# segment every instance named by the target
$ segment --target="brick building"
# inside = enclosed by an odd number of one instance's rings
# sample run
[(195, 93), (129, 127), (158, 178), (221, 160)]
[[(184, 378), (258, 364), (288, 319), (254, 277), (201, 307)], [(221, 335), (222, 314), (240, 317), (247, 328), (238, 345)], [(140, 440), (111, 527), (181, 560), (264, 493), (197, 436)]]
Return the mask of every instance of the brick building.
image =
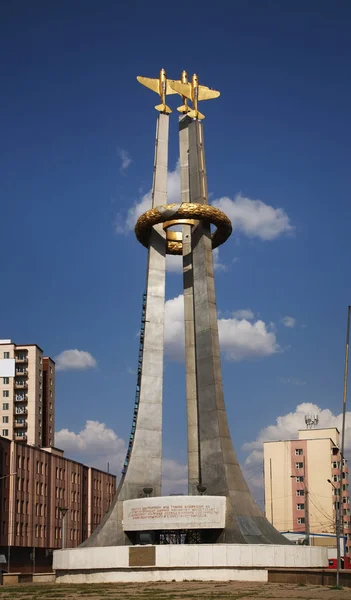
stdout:
[(45, 449), (0, 437), (0, 553), (5, 555), (9, 564), (4, 568), (13, 571), (28, 572), (50, 570), (52, 559), (52, 550), (62, 547), (63, 527), (62, 508), (66, 508), (65, 525), (65, 547), (76, 547), (91, 534), (108, 510), (116, 490), (116, 476), (84, 465), (64, 457), (63, 452), (53, 447)]

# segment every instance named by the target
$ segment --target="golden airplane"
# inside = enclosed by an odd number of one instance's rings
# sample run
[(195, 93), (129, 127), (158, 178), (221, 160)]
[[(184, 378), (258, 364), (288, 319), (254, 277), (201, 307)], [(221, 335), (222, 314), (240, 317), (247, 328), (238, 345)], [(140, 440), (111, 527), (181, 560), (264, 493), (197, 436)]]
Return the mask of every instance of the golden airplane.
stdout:
[[(171, 88), (184, 97), (193, 101), (193, 109), (187, 112), (187, 115), (192, 118), (199, 119), (204, 119), (205, 117), (198, 109), (198, 101), (213, 99), (220, 96), (220, 92), (199, 84), (198, 76), (194, 73), (191, 83), (182, 82), (185, 71), (182, 74), (182, 81), (170, 81)], [(185, 104), (177, 109), (181, 112), (185, 112)]]
[(155, 106), (155, 109), (160, 112), (169, 114), (173, 111), (166, 105), (166, 95), (178, 93), (170, 85), (171, 81), (167, 80), (166, 71), (162, 68), (158, 79), (153, 79), (141, 76), (137, 76), (137, 80), (143, 85), (149, 88), (153, 91), (159, 94), (161, 99), (161, 104)]
[[(188, 105), (188, 100), (186, 96), (182, 94), (181, 93), (183, 101), (183, 105), (177, 108), (178, 111), (185, 114), (190, 112), (189, 111), (191, 110), (189, 106)], [(181, 75), (181, 79), (180, 82), (176, 81), (177, 82), (173, 82), (170, 84), (177, 83), (188, 84), (188, 76), (187, 71), (183, 70)]]

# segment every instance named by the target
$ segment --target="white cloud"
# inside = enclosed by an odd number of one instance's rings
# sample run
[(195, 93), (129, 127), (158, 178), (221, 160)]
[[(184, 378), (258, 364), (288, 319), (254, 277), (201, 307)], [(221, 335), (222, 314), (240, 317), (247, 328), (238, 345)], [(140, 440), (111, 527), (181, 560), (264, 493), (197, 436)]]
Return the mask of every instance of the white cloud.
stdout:
[[(55, 434), (55, 445), (63, 450), (67, 453), (67, 457), (71, 458), (90, 466), (106, 471), (108, 464), (110, 472), (117, 475), (119, 482), (122, 466), (125, 459), (127, 449), (125, 441), (121, 438), (110, 428), (105, 424), (98, 421), (87, 420), (84, 428), (78, 434), (68, 429), (62, 429)], [(175, 460), (169, 459), (164, 459), (162, 479), (164, 494), (186, 492), (187, 486), (187, 465), (182, 464)]]
[[(150, 189), (147, 193), (143, 195), (139, 201), (135, 202), (133, 206), (128, 211), (124, 223), (122, 221), (121, 215), (119, 215), (118, 222), (116, 228), (117, 233), (123, 233), (125, 234), (133, 231), (137, 220), (141, 215), (152, 207), (152, 190)], [(175, 169), (172, 171), (168, 171), (168, 194), (167, 203), (176, 203), (180, 201), (180, 179), (179, 162), (177, 162)]]
[(260, 200), (252, 200), (237, 193), (233, 201), (230, 197), (223, 197), (213, 202), (214, 205), (228, 215), (232, 222), (233, 230), (240, 232), (251, 238), (256, 237), (262, 240), (271, 240), (275, 239), (284, 233), (292, 232), (294, 228), (292, 226), (289, 218), (284, 209), (276, 208), (266, 204)]
[(68, 457), (103, 470), (107, 470), (107, 464), (109, 463), (111, 473), (118, 473), (121, 469), (126, 453), (126, 445), (123, 439), (119, 438), (117, 434), (103, 423), (97, 421), (87, 420), (84, 428), (78, 434), (68, 429), (62, 429), (55, 434), (55, 445), (67, 452)]
[(188, 485), (188, 468), (186, 464), (182, 464), (175, 460), (169, 459), (163, 459), (162, 466), (163, 466), (162, 475), (162, 492), (165, 494), (183, 493), (187, 493)]
[(250, 309), (242, 309), (240, 310), (234, 311), (233, 316), (234, 317), (237, 319), (242, 319), (251, 320), (254, 318), (254, 314), (252, 310)]
[(228, 360), (238, 361), (249, 358), (270, 356), (280, 351), (280, 348), (277, 342), (275, 333), (269, 329), (269, 325), (265, 324), (265, 322), (261, 320), (252, 323), (245, 319), (239, 319), (234, 318), (230, 319), (219, 319), (218, 323), (219, 327), (219, 337), (221, 349)]
[(96, 365), (96, 361), (94, 357), (88, 352), (75, 349), (63, 351), (55, 357), (56, 370), (81, 370), (90, 368), (94, 368)]
[[(295, 411), (277, 417), (275, 424), (267, 426), (260, 431), (256, 439), (243, 445), (242, 449), (250, 454), (246, 457), (244, 470), (254, 469), (256, 467), (262, 471), (263, 459), (263, 442), (268, 441), (286, 440), (297, 439), (299, 429), (306, 429), (305, 416), (309, 414), (316, 414), (319, 418), (318, 428), (322, 428), (337, 427), (341, 432), (342, 414), (334, 415), (330, 409), (321, 409), (318, 405), (311, 403), (302, 403), (296, 407)], [(351, 412), (346, 413), (345, 442), (345, 452), (350, 453), (351, 449)], [(262, 484), (262, 478), (258, 476), (256, 482), (257, 486)]]
[(132, 162), (132, 160), (129, 154), (126, 150), (118, 148), (117, 152), (119, 157), (121, 161), (121, 163), (120, 172), (123, 173), (128, 169)]
[(164, 337), (165, 343), (165, 349), (168, 355), (176, 360), (180, 360), (184, 358), (185, 341), (184, 334), (184, 298), (182, 294), (177, 297), (167, 300), (165, 304), (165, 333)]
[[(237, 318), (234, 317), (225, 319), (220, 318), (218, 321), (220, 346), (227, 360), (237, 361), (254, 357), (261, 357), (268, 356), (280, 351), (275, 334), (262, 320), (258, 320), (252, 323), (244, 318)], [(184, 299), (182, 294), (177, 297), (169, 300), (165, 304), (165, 345), (168, 355), (172, 358), (178, 360), (182, 359), (184, 355)]]
[(296, 320), (294, 317), (288, 316), (284, 316), (281, 320), (284, 326), (285, 327), (290, 328), (294, 328), (296, 324)]

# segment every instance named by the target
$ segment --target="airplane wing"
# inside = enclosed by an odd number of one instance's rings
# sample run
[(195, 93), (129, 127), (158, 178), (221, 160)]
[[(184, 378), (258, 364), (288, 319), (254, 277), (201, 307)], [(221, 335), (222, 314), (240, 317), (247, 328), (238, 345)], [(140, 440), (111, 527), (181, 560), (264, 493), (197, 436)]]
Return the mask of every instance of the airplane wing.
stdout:
[(198, 97), (199, 101), (207, 100), (212, 99), (218, 98), (220, 96), (220, 92), (212, 89), (205, 86), (200, 85), (198, 89)]
[(139, 76), (137, 76), (137, 78), (138, 82), (147, 87), (153, 91), (157, 93), (159, 93), (159, 79), (155, 79)]
[(167, 78), (166, 95), (175, 94), (177, 93), (175, 89), (174, 90), (172, 86), (173, 80), (168, 80)]
[[(153, 91), (159, 94), (160, 92), (159, 86), (160, 82), (159, 79), (155, 79), (139, 76), (137, 76), (137, 80), (143, 85), (147, 87)], [(166, 93), (167, 95), (176, 93), (178, 92), (174, 91), (170, 85), (168, 80), (167, 79)]]
[(173, 93), (177, 93), (189, 99), (191, 99), (191, 84), (189, 83), (183, 83), (179, 81), (169, 80), (168, 81), (169, 84), (173, 90)]

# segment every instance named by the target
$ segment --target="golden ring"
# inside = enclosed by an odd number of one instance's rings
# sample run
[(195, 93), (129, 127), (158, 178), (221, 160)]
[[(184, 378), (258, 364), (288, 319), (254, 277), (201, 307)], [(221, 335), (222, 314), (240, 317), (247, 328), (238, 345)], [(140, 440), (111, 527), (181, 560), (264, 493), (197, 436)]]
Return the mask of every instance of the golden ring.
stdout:
[[(163, 222), (168, 227), (172, 225), (184, 223), (184, 220), (189, 221), (199, 221), (217, 226), (212, 236), (212, 248), (214, 249), (224, 243), (228, 238), (232, 231), (232, 227), (230, 219), (220, 210), (208, 204), (188, 203), (181, 203), (179, 204), (171, 204), (154, 207), (139, 217), (135, 227), (135, 233), (138, 240), (141, 244), (148, 248), (150, 234), (153, 226)], [(173, 232), (167, 231), (167, 246), (166, 250), (167, 254), (182, 255), (182, 236), (181, 232)]]

